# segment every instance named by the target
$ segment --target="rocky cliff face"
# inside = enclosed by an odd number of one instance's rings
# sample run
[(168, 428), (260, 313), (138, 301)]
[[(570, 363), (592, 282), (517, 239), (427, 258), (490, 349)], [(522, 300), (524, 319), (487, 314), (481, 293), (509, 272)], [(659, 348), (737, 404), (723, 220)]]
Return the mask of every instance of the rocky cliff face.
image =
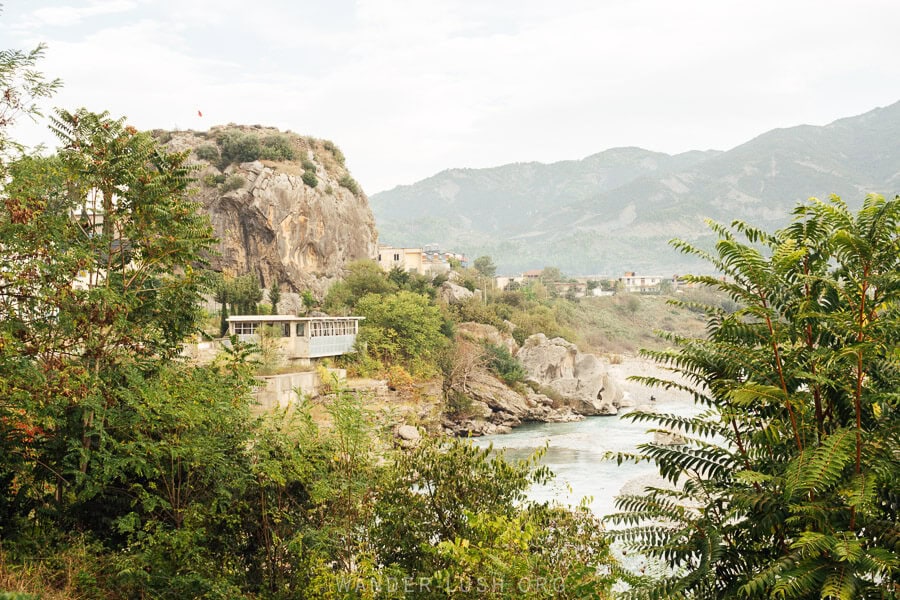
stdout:
[(575, 413), (583, 415), (614, 415), (622, 404), (623, 393), (614, 379), (609, 376), (606, 366), (594, 355), (580, 352), (575, 345), (562, 338), (548, 339), (543, 333), (530, 336), (515, 355), (527, 371), (530, 380), (540, 385), (548, 387), (561, 397), (564, 405), (570, 407)]
[[(276, 279), (284, 291), (297, 292), (308, 289), (321, 296), (349, 261), (374, 257), (377, 247), (377, 235), (373, 216), (366, 196), (350, 177), (339, 150), (329, 142), (282, 133), (270, 128), (227, 126), (204, 132), (173, 132), (166, 146), (176, 150), (190, 150), (199, 167), (196, 197), (209, 215), (219, 243), (216, 255), (210, 257), (212, 268), (231, 275), (255, 272), (266, 288)], [(293, 157), (289, 159), (239, 161), (254, 154), (236, 152), (236, 160), (227, 164), (228, 148), (222, 143), (229, 133), (240, 141), (256, 139), (279, 141)]]

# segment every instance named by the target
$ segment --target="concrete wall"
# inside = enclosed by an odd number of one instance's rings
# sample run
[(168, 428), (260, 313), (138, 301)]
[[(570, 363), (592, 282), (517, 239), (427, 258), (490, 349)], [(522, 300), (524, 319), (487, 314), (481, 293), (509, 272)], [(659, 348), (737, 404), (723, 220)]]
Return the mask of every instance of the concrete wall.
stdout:
[[(254, 396), (258, 404), (258, 410), (263, 411), (278, 407), (282, 409), (298, 399), (297, 392), (310, 396), (317, 396), (320, 382), (317, 372), (313, 371), (302, 372), (269, 376), (262, 376), (255, 378), (260, 382), (260, 386), (255, 389)], [(346, 369), (328, 369), (329, 373), (336, 374), (339, 380), (346, 380)]]

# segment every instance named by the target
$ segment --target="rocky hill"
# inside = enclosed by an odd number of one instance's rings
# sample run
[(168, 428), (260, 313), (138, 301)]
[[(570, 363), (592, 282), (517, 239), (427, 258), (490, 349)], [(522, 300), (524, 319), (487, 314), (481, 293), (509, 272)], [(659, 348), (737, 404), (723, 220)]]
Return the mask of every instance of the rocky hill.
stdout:
[(579, 161), (515, 164), (489, 169), (452, 169), (425, 180), (374, 195), (371, 200), (383, 242), (399, 245), (417, 245), (434, 242), (475, 256), (488, 253), (505, 273), (554, 264), (569, 274), (619, 274), (623, 269), (666, 275), (702, 268), (667, 245), (674, 236), (702, 244), (712, 242), (703, 220), (709, 218), (724, 222), (742, 218), (766, 228), (782, 226), (797, 200), (838, 194), (854, 207), (870, 192), (893, 195), (900, 191), (900, 103), (820, 127), (802, 126), (771, 131), (727, 152), (690, 152), (673, 156), (635, 148), (614, 148)]
[(366, 196), (349, 174), (340, 150), (330, 142), (257, 126), (250, 127), (230, 125), (213, 128), (207, 132), (154, 132), (172, 150), (192, 150), (191, 157), (199, 166), (195, 196), (209, 214), (219, 243), (216, 254), (209, 258), (213, 268), (232, 275), (255, 272), (267, 288), (275, 278), (285, 291), (298, 292), (309, 288), (321, 294), (349, 261), (375, 256), (377, 242), (374, 219)]

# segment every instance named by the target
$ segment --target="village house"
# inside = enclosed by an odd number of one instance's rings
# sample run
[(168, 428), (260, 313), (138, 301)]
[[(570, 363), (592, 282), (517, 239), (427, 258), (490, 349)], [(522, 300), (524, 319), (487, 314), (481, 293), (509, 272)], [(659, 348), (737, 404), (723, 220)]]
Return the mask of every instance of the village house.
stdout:
[(422, 248), (404, 248), (388, 246), (378, 246), (377, 261), (384, 271), (389, 271), (396, 266), (407, 272), (412, 272), (421, 273), (423, 269), (424, 255)]
[(441, 252), (436, 244), (429, 244), (422, 248), (404, 248), (388, 246), (379, 246), (376, 260), (383, 270), (388, 271), (397, 266), (407, 272), (433, 276), (442, 273), (450, 272), (451, 266), (451, 260), (458, 260), (463, 267), (467, 266), (467, 259), (465, 255), (451, 252)]
[(624, 276), (617, 279), (622, 285), (622, 291), (629, 293), (660, 293), (662, 283), (667, 279), (659, 276), (638, 275), (632, 271), (624, 272)]

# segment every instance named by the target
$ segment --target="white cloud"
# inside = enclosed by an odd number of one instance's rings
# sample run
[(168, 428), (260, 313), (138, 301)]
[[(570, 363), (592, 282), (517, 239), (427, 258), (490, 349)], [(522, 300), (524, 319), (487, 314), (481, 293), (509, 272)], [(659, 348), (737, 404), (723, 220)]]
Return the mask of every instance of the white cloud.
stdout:
[(51, 6), (38, 8), (31, 12), (19, 25), (24, 29), (35, 29), (43, 26), (70, 27), (79, 25), (84, 19), (95, 16), (115, 14), (129, 11), (138, 6), (136, 2), (129, 0), (94, 0), (85, 5)]
[(104, 3), (121, 11), (90, 27), (102, 4), (71, 2), (73, 8), (41, 13), (47, 24), (64, 20), (64, 10), (75, 11), (67, 37), (50, 38), (46, 73), (62, 77), (66, 86), (55, 102), (68, 108), (82, 105), (126, 115), (139, 127), (198, 127), (231, 121), (269, 124), (335, 140), (343, 148), (353, 172), (369, 192), (420, 179), (448, 167), (495, 165), (518, 160), (556, 160), (581, 157), (617, 145), (638, 145), (661, 151), (731, 147), (771, 128), (809, 122), (820, 124), (900, 99), (900, 81), (894, 59), (900, 52), (900, 40), (891, 29), (900, 19), (900, 6), (888, 1), (723, 3), (711, 0), (558, 1), (374, 0), (290, 3), (262, 0), (250, 5), (230, 0), (144, 0), (135, 11), (127, 1)]

